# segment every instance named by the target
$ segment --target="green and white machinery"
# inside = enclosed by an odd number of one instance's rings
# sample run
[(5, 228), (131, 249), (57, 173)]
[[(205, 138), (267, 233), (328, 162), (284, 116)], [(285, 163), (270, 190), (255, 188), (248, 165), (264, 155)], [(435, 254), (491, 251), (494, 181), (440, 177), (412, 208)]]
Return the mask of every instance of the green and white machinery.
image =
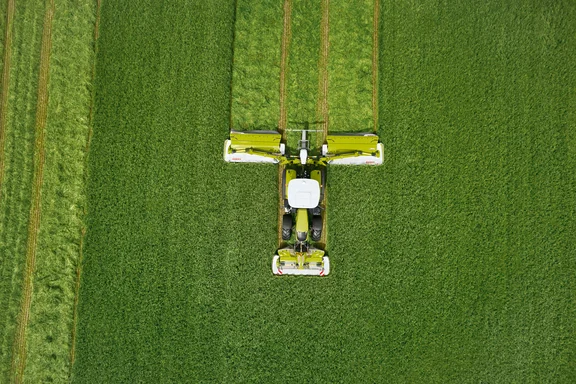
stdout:
[(231, 131), (229, 140), (225, 140), (224, 153), (224, 160), (233, 163), (274, 163), (284, 167), (280, 194), (283, 198), (282, 231), (282, 245), (272, 259), (272, 272), (276, 275), (304, 275), (325, 276), (330, 273), (330, 261), (321, 243), (323, 226), (324, 196), (326, 185), (326, 173), (327, 165), (380, 165), (383, 161), (383, 145), (379, 141), (377, 135), (371, 133), (351, 134), (329, 134), (320, 148), (311, 148), (307, 135), (311, 130), (303, 129), (295, 152), (288, 151), (286, 143), (282, 143), (282, 135), (275, 131)]

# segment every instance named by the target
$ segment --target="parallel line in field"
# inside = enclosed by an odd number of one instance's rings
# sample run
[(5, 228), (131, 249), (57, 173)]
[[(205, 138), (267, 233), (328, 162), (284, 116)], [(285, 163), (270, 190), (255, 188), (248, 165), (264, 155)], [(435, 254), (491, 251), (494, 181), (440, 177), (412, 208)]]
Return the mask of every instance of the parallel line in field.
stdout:
[(15, 383), (22, 383), (26, 362), (26, 329), (28, 324), (33, 287), (33, 275), (35, 268), (35, 262), (41, 210), (41, 197), (45, 157), (44, 146), (48, 99), (48, 84), (52, 36), (52, 23), (55, 10), (54, 0), (47, 0), (43, 26), (39, 73), (38, 90), (35, 129), (35, 148), (34, 152), (35, 164), (33, 188), (28, 230), (28, 234), (22, 303), (13, 348), (11, 367), (11, 377)]
[(291, 36), (291, 24), (292, 0), (285, 0), (284, 5), (283, 28), (281, 50), (280, 73), (280, 114), (278, 128), (282, 136), (282, 140), (286, 142), (287, 114), (287, 108), (286, 104), (287, 96), (286, 81), (288, 65), (288, 55)]
[(323, 132), (322, 143), (324, 143), (327, 135), (329, 126), (328, 115), (328, 71), (327, 67), (328, 63), (329, 45), (329, 0), (322, 0), (321, 38), (321, 49), (318, 68), (319, 68), (319, 88), (318, 113), (321, 119)]
[[(96, 7), (96, 15), (94, 27), (94, 54), (91, 72), (92, 95), (89, 108), (89, 128), (85, 147), (84, 170), (84, 180), (86, 185), (88, 177), (87, 171), (88, 167), (88, 157), (93, 131), (95, 93), (94, 82), (96, 74), (97, 43), (99, 35), (99, 28), (101, 9), (101, 0), (97, 0)], [(82, 270), (84, 240), (86, 233), (86, 228), (84, 225), (81, 230), (79, 249), (79, 253), (76, 270), (76, 277), (74, 293), (73, 314), (73, 320), (71, 336), (70, 367), (69, 377), (71, 378), (75, 360), (76, 338), (77, 332), (78, 312), (79, 294)], [(88, 213), (85, 210), (84, 215)]]
[(284, 212), (284, 208), (283, 187), (283, 174), (285, 169), (285, 165), (278, 165), (278, 199), (279, 203), (278, 208), (278, 248), (282, 248), (284, 242), (282, 238), (282, 224)]
[(6, 120), (8, 101), (10, 74), (10, 67), (13, 23), (15, 7), (14, 0), (8, 0), (6, 12), (6, 22), (4, 42), (3, 63), (4, 63), (0, 89), (1, 87), (0, 98), (0, 202), (2, 199), (2, 188), (4, 176), (5, 162), (5, 140)]
[[(287, 92), (286, 81), (288, 65), (288, 58), (291, 36), (291, 26), (292, 4), (292, 0), (285, 0), (284, 5), (283, 28), (281, 50), (280, 75), (280, 114), (278, 126), (278, 130), (282, 135), (282, 141), (286, 144), (287, 136), (287, 102)], [(284, 212), (283, 189), (282, 181), (285, 165), (278, 165), (278, 195), (279, 199), (278, 214), (278, 246), (280, 249), (283, 245), (282, 235), (282, 220)]]
[[(328, 71), (329, 39), (329, 0), (322, 0), (321, 39), (321, 49), (319, 61), (319, 88), (318, 113), (322, 122), (322, 128), (323, 132), (320, 143), (317, 143), (317, 146), (321, 146), (325, 142), (329, 127), (328, 106)], [(319, 242), (325, 250), (327, 243), (327, 217), (326, 213), (327, 205), (327, 189), (325, 184), (323, 200), (321, 204), (324, 208), (322, 216), (322, 223), (323, 225), (321, 238)]]
[[(288, 110), (286, 106), (287, 93), (286, 86), (286, 75), (288, 71), (288, 53), (290, 49), (290, 39), (292, 36), (292, 0), (284, 0), (284, 25), (282, 31), (282, 44), (280, 58), (280, 118), (278, 121), (278, 129), (282, 135), (282, 141), (286, 143), (286, 132), (288, 116)], [(284, 195), (282, 192), (282, 179), (285, 167), (279, 164), (278, 169), (278, 247), (281, 248), (283, 244), (282, 237), (282, 218), (284, 214)]]
[(373, 39), (372, 62), (372, 101), (373, 123), (373, 128), (375, 134), (378, 130), (378, 71), (379, 29), (379, 19), (380, 11), (379, 0), (374, 0), (373, 27)]

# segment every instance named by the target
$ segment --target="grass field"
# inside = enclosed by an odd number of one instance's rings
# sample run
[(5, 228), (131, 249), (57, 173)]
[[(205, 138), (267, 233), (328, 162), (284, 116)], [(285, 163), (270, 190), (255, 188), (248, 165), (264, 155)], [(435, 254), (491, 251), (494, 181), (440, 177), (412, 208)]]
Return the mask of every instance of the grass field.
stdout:
[[(571, 3), (487, 2), (471, 7), (469, 2), (382, 3), (380, 17), (379, 134), (386, 148), (386, 164), (378, 168), (331, 168), (329, 172), (330, 209), (328, 213), (333, 273), (327, 279), (273, 278), (268, 267), (276, 245), (277, 169), (267, 166), (222, 164), (221, 149), (229, 130), (235, 10), (233, 1), (223, 5), (180, 0), (164, 6), (152, 1), (104, 2), (97, 69), (95, 130), (91, 150), (88, 204), (90, 208), (81, 291), (75, 382), (566, 382), (576, 381), (575, 331), (576, 167), (576, 79), (572, 70), (576, 49), (576, 8)], [(274, 19), (273, 38), (280, 47), (282, 21)], [(371, 115), (362, 108), (357, 111), (371, 129)], [(267, 78), (262, 87), (273, 96), (274, 88)], [(269, 12), (281, 13), (278, 1)], [(263, 51), (263, 58), (274, 57), (273, 52)], [(368, 37), (361, 51), (372, 46)], [(258, 126), (254, 115), (245, 120)], [(268, 61), (260, 66), (273, 71)]]
[(33, 2), (5, 2), (13, 4), (12, 36), (10, 40), (10, 59), (4, 67), (8, 72), (2, 83), (3, 107), (6, 113), (1, 128), (4, 134), (1, 189), (0, 202), (0, 335), (0, 382), (67, 382), (70, 376), (76, 273), (85, 203), (85, 161), (91, 99), (90, 87), (94, 57), (93, 36), (96, 3), (83, 1)]

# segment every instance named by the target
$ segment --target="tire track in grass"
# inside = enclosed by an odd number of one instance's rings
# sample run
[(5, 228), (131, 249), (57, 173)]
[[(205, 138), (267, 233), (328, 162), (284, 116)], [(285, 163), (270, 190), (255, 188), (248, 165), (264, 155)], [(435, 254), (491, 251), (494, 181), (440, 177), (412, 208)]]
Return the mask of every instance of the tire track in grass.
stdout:
[[(282, 135), (282, 141), (286, 143), (287, 137), (287, 110), (286, 103), (287, 97), (286, 82), (288, 62), (288, 57), (291, 35), (291, 26), (292, 0), (285, 0), (284, 5), (283, 28), (281, 50), (280, 73), (280, 114), (278, 126), (278, 130)], [(278, 248), (283, 247), (282, 232), (282, 220), (284, 211), (283, 188), (283, 174), (285, 169), (285, 165), (278, 165), (278, 199), (279, 203), (278, 216)]]
[(21, 308), (13, 348), (13, 354), (11, 364), (11, 378), (16, 383), (22, 383), (26, 360), (26, 329), (28, 324), (33, 286), (32, 277), (34, 272), (37, 243), (40, 219), (42, 183), (45, 157), (44, 146), (48, 99), (48, 84), (51, 44), (52, 23), (55, 10), (54, 0), (47, 0), (43, 26), (39, 74), (37, 107), (36, 112), (35, 135), (35, 149), (34, 153), (35, 161), (34, 179), (28, 233), (24, 282)]
[(282, 140), (286, 142), (287, 114), (286, 102), (287, 98), (286, 82), (288, 63), (288, 56), (291, 34), (291, 24), (292, 0), (284, 0), (284, 6), (283, 29), (281, 50), (280, 73), (280, 116), (278, 126), (279, 131), (282, 135)]
[(322, 141), (320, 145), (325, 142), (329, 127), (328, 112), (328, 71), (327, 64), (328, 66), (329, 43), (329, 0), (322, 0), (321, 38), (320, 56), (318, 70), (319, 68), (319, 89), (318, 96), (319, 94), (318, 113), (319, 117), (322, 122), (322, 131), (323, 129)]
[(379, 40), (379, 23), (380, 7), (379, 0), (374, 0), (373, 28), (373, 39), (372, 62), (372, 100), (373, 122), (373, 128), (375, 134), (378, 130), (378, 64)]
[[(88, 161), (88, 157), (93, 131), (94, 104), (95, 98), (95, 90), (94, 83), (96, 72), (97, 43), (99, 34), (99, 27), (101, 7), (101, 0), (97, 0), (96, 9), (96, 17), (94, 27), (94, 56), (91, 71), (92, 94), (89, 113), (89, 129), (86, 141), (84, 165), (84, 178), (86, 186), (88, 178), (87, 169)], [(76, 270), (76, 278), (74, 294), (73, 313), (73, 320), (71, 336), (70, 367), (69, 377), (72, 378), (73, 366), (75, 361), (76, 339), (76, 334), (78, 318), (78, 307), (80, 284), (82, 270), (83, 252), (83, 248), (86, 232), (86, 228), (84, 225), (81, 230), (79, 249), (79, 255)], [(84, 211), (84, 217), (88, 213)]]
[(5, 138), (6, 120), (8, 100), (10, 75), (11, 46), (12, 40), (12, 30), (15, 6), (14, 0), (8, 0), (6, 11), (6, 20), (4, 41), (3, 64), (2, 78), (0, 87), (1, 91), (0, 96), (0, 202), (2, 199), (2, 189), (4, 176), (5, 160)]
[[(329, 36), (329, 0), (322, 0), (321, 38), (321, 42), (319, 64), (319, 76), (318, 109), (319, 121), (322, 121), (322, 129), (321, 142), (316, 144), (318, 148), (325, 142), (329, 127), (328, 110), (328, 72)], [(327, 189), (325, 184), (323, 200), (321, 204), (324, 208), (322, 212), (322, 235), (319, 243), (325, 250), (327, 246), (327, 217), (326, 213), (327, 205)]]

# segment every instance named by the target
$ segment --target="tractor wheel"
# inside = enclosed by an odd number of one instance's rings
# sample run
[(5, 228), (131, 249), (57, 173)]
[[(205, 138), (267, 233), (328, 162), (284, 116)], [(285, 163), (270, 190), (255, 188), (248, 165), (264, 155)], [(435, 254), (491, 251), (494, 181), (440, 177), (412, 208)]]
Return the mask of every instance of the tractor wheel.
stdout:
[(291, 238), (292, 228), (293, 224), (292, 215), (288, 214), (283, 215), (282, 230), (282, 240), (288, 240)]
[(313, 241), (320, 241), (322, 233), (322, 217), (320, 216), (314, 216), (312, 222), (312, 226), (311, 237)]

